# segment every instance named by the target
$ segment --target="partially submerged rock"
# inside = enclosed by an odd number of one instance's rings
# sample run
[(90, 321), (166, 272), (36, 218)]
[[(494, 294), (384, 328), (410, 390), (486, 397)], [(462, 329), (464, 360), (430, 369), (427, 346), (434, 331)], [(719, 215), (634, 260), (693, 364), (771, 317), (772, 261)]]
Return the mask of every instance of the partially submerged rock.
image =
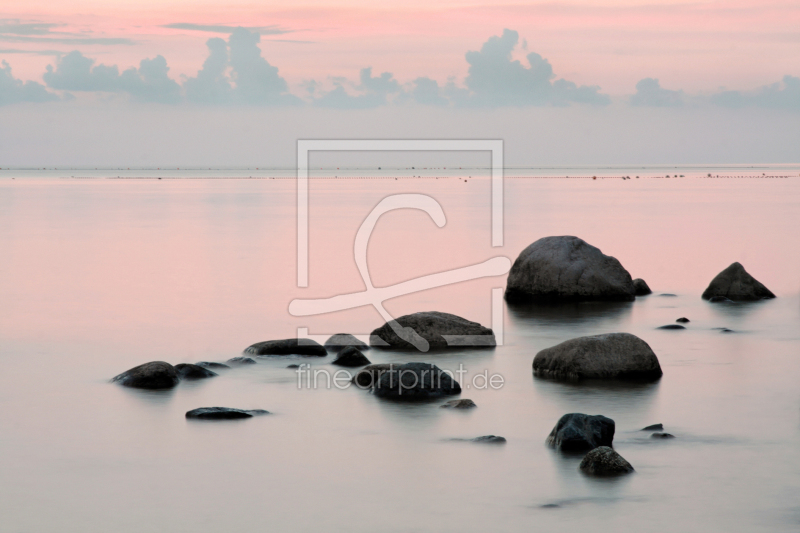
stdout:
[(217, 369), (229, 369), (230, 366), (222, 363), (214, 362), (201, 361), (195, 364), (201, 367), (212, 369), (216, 368)]
[(208, 378), (218, 376), (218, 374), (208, 369), (198, 365), (192, 364), (179, 364), (174, 367), (179, 374), (181, 378), (191, 380)]
[(340, 351), (337, 358), (331, 363), (335, 365), (349, 367), (356, 367), (369, 365), (370, 363), (369, 359), (357, 348), (353, 346), (347, 346)]
[(670, 439), (675, 438), (675, 436), (671, 434), (662, 432), (653, 432), (650, 437), (656, 439)]
[(662, 326), (661, 326), (656, 329), (669, 330), (686, 330), (685, 326), (678, 324), (670, 324)]
[(657, 424), (649, 425), (649, 426), (642, 428), (641, 432), (642, 431), (655, 431), (662, 430), (664, 429), (663, 424), (659, 423)]
[(702, 295), (703, 299), (710, 300), (715, 297), (723, 297), (733, 301), (749, 301), (775, 298), (774, 294), (761, 283), (751, 276), (740, 263), (734, 262), (714, 278)]
[(635, 292), (635, 296), (641, 296), (648, 295), (652, 293), (652, 291), (644, 280), (639, 278), (633, 280), (634, 288)]
[(471, 399), (458, 399), (456, 400), (451, 400), (446, 402), (439, 407), (443, 408), (466, 409), (478, 407)]
[(245, 349), (244, 353), (253, 355), (268, 356), (301, 355), (310, 356), (327, 356), (327, 352), (325, 348), (315, 341), (308, 339), (303, 339), (291, 338), (289, 339), (275, 340), (260, 342), (252, 345)]
[(158, 389), (168, 389), (176, 386), (180, 380), (180, 376), (177, 370), (171, 364), (161, 361), (153, 361), (137, 366), (112, 378), (112, 381), (128, 387), (157, 390)]
[(601, 379), (658, 380), (663, 374), (656, 356), (647, 343), (632, 334), (624, 333), (605, 334), (575, 338), (541, 351), (534, 357), (533, 370), (536, 376), (563, 380)]
[(369, 345), (350, 334), (338, 333), (333, 335), (325, 342), (324, 347), (329, 350), (334, 352), (338, 352), (346, 347), (351, 346), (363, 351), (369, 349)]
[(376, 386), (381, 376), (386, 372), (395, 369), (401, 365), (398, 364), (371, 364), (360, 370), (353, 378), (352, 382), (356, 384), (359, 387), (365, 389), (370, 389)]
[(404, 401), (410, 401), (423, 400), (442, 396), (459, 394), (461, 390), (459, 383), (453, 378), (451, 372), (445, 372), (435, 365), (427, 363), (414, 362), (400, 365), (395, 368), (382, 373), (373, 389), (374, 393), (381, 398)]
[(580, 413), (571, 413), (562, 416), (547, 438), (546, 443), (550, 446), (559, 450), (569, 452), (589, 450), (601, 446), (612, 446), (615, 429), (615, 422), (611, 419), (601, 415), (588, 415)]
[(601, 446), (590, 451), (583, 459), (580, 464), (580, 470), (585, 473), (590, 475), (603, 476), (617, 475), (631, 473), (634, 469), (631, 464), (610, 447), (605, 446)]
[(470, 442), (482, 443), (499, 444), (504, 444), (508, 441), (504, 437), (492, 435), (485, 435), (487, 436), (482, 436), (471, 439), (470, 438)]
[(574, 236), (554, 236), (539, 239), (522, 251), (514, 263), (509, 273), (505, 297), (508, 302), (521, 302), (584, 301), (594, 300), (631, 301), (635, 299), (636, 290), (631, 276), (616, 258), (604, 255), (599, 249)]
[(243, 356), (238, 356), (228, 360), (227, 362), (233, 364), (239, 365), (252, 364), (256, 364), (255, 360), (249, 357)]
[(452, 314), (431, 311), (429, 312), (420, 312), (403, 316), (385, 324), (371, 333), (370, 343), (373, 347), (406, 350), (420, 350), (468, 347), (496, 347), (496, 340), (492, 330), (477, 323)]
[(185, 416), (192, 419), (219, 420), (250, 418), (257, 415), (262, 415), (269, 414), (268, 411), (259, 409), (253, 410), (244, 410), (235, 408), (219, 407), (204, 407), (188, 411)]
[(689, 323), (690, 321), (689, 319), (685, 317), (681, 317), (681, 318), (676, 319), (676, 322), (681, 323)]

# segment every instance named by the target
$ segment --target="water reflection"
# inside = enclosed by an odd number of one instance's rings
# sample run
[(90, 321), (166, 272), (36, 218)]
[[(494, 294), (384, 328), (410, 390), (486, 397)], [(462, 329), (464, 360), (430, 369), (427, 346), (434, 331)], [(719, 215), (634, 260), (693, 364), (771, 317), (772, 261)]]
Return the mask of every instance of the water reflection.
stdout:
[(515, 327), (538, 326), (567, 326), (571, 328), (578, 326), (593, 326), (604, 325), (608, 323), (620, 323), (629, 320), (634, 302), (571, 302), (558, 304), (515, 304), (507, 303), (508, 316)]
[(659, 389), (660, 381), (655, 382), (586, 380), (574, 382), (566, 382), (543, 379), (532, 375), (532, 379), (537, 390), (542, 395), (555, 400), (563, 409), (564, 413), (573, 412), (579, 412), (589, 414), (603, 414), (612, 418), (613, 413), (630, 409), (631, 405), (635, 404), (638, 409), (646, 410), (653, 404)]

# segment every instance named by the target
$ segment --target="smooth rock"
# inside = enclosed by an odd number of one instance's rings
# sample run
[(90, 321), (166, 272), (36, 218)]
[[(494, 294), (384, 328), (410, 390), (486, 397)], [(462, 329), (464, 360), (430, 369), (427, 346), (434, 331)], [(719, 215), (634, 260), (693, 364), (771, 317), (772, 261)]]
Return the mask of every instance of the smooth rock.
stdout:
[(658, 296), (663, 297), (677, 297), (677, 295), (676, 294), (668, 293), (663, 293), (658, 295)]
[(466, 409), (478, 407), (471, 399), (458, 399), (456, 400), (450, 400), (439, 407), (443, 408)]
[(177, 385), (180, 381), (180, 377), (177, 370), (171, 364), (161, 361), (155, 361), (146, 363), (130, 369), (112, 378), (112, 381), (128, 387), (156, 390), (157, 389), (168, 389)]
[(288, 369), (296, 369), (300, 368), (300, 365), (298, 364), (291, 364), (286, 367)]
[(588, 415), (580, 413), (572, 413), (562, 416), (547, 438), (546, 443), (553, 448), (568, 452), (588, 450), (601, 446), (612, 446), (615, 429), (615, 422), (611, 419), (601, 415)]
[(624, 333), (612, 333), (599, 335), (575, 338), (541, 351), (533, 359), (533, 371), (536, 376), (555, 379), (571, 380), (590, 379), (611, 379), (658, 380), (663, 374), (657, 358), (647, 343), (632, 334)]
[(353, 378), (352, 382), (361, 388), (366, 389), (372, 388), (377, 384), (380, 377), (386, 372), (395, 369), (401, 365), (398, 364), (371, 364), (360, 370)]
[(382, 373), (373, 389), (374, 393), (379, 397), (392, 400), (407, 401), (423, 400), (442, 396), (459, 394), (461, 390), (459, 383), (448, 373), (443, 371), (433, 364), (416, 362), (400, 365), (393, 369)]
[(675, 438), (674, 435), (668, 433), (658, 432), (654, 432), (656, 433), (652, 433), (650, 437), (656, 439), (670, 439)]
[(406, 350), (417, 350), (417, 345), (411, 342), (420, 337), (425, 341), (429, 349), (443, 349), (457, 347), (494, 347), (497, 341), (491, 329), (458, 316), (446, 313), (431, 311), (411, 314), (397, 318), (394, 322), (404, 329), (402, 338), (393, 330), (391, 321), (371, 332), (370, 343), (373, 347)]
[(590, 475), (603, 476), (617, 475), (631, 473), (634, 469), (631, 464), (610, 447), (605, 446), (601, 446), (590, 451), (583, 459), (580, 464), (580, 470), (585, 473)]
[(218, 374), (208, 369), (198, 365), (192, 364), (179, 364), (174, 367), (182, 378), (191, 380), (208, 378), (218, 376)]
[(641, 431), (652, 431), (663, 430), (663, 424), (659, 423), (658, 424), (654, 424), (641, 429)]
[(228, 369), (231, 367), (223, 363), (213, 362), (202, 361), (195, 364), (205, 368), (214, 369), (212, 368), (221, 369)]
[(487, 436), (482, 436), (471, 439), (470, 438), (470, 442), (482, 443), (499, 444), (504, 444), (508, 441), (504, 437), (492, 435), (485, 435)]
[(702, 295), (703, 299), (709, 300), (715, 297), (724, 297), (733, 301), (749, 301), (775, 298), (774, 294), (761, 283), (751, 276), (740, 263), (735, 262), (717, 275), (711, 282)]
[(327, 350), (317, 342), (309, 339), (305, 339), (289, 338), (291, 339), (273, 340), (256, 343), (245, 349), (244, 353), (253, 355), (268, 356), (303, 355), (308, 356), (327, 356)]
[(669, 330), (686, 330), (685, 326), (678, 324), (670, 324), (662, 326), (661, 326), (656, 329)]
[(243, 356), (239, 356), (232, 358), (227, 361), (229, 363), (240, 365), (245, 364), (256, 364), (255, 360), (249, 357)]
[(265, 410), (245, 410), (233, 408), (221, 407), (203, 407), (186, 412), (186, 418), (214, 420), (250, 418), (257, 415), (264, 415), (270, 413)]
[(325, 341), (324, 347), (330, 351), (337, 352), (348, 346), (352, 346), (362, 351), (369, 349), (369, 345), (350, 334), (339, 333), (333, 335)]
[(349, 367), (356, 367), (369, 365), (370, 363), (369, 359), (357, 348), (353, 346), (347, 346), (340, 351), (337, 358), (331, 363), (335, 365)]
[(689, 319), (685, 317), (681, 317), (681, 318), (676, 319), (676, 322), (681, 323), (689, 323), (690, 321)]
[(593, 300), (634, 301), (636, 292), (633, 281), (629, 273), (616, 258), (604, 255), (599, 249), (574, 236), (554, 236), (539, 239), (521, 252), (509, 272), (505, 294), (505, 300), (514, 303), (560, 301), (586, 301)]
[(635, 291), (635, 296), (641, 296), (648, 295), (652, 293), (652, 291), (644, 280), (639, 278), (633, 280), (634, 287)]

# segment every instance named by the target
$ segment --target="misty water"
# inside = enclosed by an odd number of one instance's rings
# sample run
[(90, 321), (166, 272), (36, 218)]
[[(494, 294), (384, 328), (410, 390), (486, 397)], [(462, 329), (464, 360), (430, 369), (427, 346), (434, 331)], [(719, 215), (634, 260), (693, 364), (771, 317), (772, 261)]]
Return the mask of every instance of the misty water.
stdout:
[[(503, 247), (491, 247), (491, 186), (484, 169), (462, 176), (430, 170), (425, 179), (311, 180), (309, 188), (309, 287), (297, 288), (296, 184), (292, 179), (223, 179), (180, 179), (194, 177), (249, 177), (253, 171), (2, 170), (0, 182), (0, 532), (422, 531), (796, 531), (800, 525), (800, 251), (800, 178), (796, 167), (685, 169), (539, 169), (530, 175), (597, 175), (599, 179), (506, 179)], [(644, 278), (655, 293), (630, 303), (503, 307), (502, 344), (495, 349), (416, 354), (373, 350), (366, 352), (372, 363), (426, 361), (447, 369), (467, 368), (461, 398), (471, 398), (479, 407), (465, 412), (439, 408), (442, 402), (393, 404), (357, 388), (299, 388), (293, 362), (333, 371), (332, 358), (260, 357), (258, 364), (219, 371), (218, 378), (182, 383), (170, 391), (141, 391), (109, 383), (114, 375), (146, 361), (226, 361), (254, 342), (295, 336), (301, 327), (317, 340), (342, 331), (364, 336), (383, 323), (374, 308), (365, 307), (314, 317), (291, 317), (287, 307), (294, 298), (319, 298), (365, 290), (353, 256), (353, 239), (362, 220), (384, 196), (400, 193), (426, 193), (442, 204), (448, 223), (440, 229), (420, 210), (395, 211), (382, 216), (371, 237), (368, 256), (371, 281), (379, 287), (504, 256), (512, 260), (530, 243), (547, 235), (576, 235), (619, 259), (633, 276)], [(631, 332), (648, 342), (660, 360), (664, 378), (653, 384), (560, 383), (533, 377), (531, 363), (537, 351), (571, 338), (609, 332)], [(623, 478), (595, 479), (579, 473), (580, 456), (566, 456), (547, 448), (544, 440), (561, 415), (571, 412), (602, 414), (616, 420), (615, 448), (637, 471)], [(505, 287), (505, 276), (470, 281), (404, 296), (385, 302), (393, 316), (424, 310), (447, 311), (492, 327), (492, 289)], [(775, 300), (738, 304), (711, 304), (699, 298), (710, 279), (736, 260), (777, 295)], [(267, 409), (273, 414), (241, 421), (201, 422), (185, 420), (184, 412), (204, 405)], [(504, 376), (504, 385), (496, 390), (472, 385), (482, 372)], [(641, 427), (660, 422), (676, 439), (654, 441)], [(492, 434), (507, 438), (503, 446), (449, 440)], [(706, 175), (786, 175), (790, 178), (708, 179)], [(692, 320), (683, 331), (658, 330), (681, 316)], [(631, 174), (631, 180), (603, 178)]]

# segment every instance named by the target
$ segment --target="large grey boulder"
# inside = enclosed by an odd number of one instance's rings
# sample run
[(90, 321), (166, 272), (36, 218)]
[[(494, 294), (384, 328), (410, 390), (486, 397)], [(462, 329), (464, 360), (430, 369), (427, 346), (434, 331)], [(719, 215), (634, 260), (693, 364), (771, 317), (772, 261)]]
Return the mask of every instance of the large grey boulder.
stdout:
[(601, 415), (588, 415), (580, 413), (572, 413), (562, 416), (547, 438), (546, 442), (550, 447), (569, 452), (589, 450), (601, 446), (612, 446), (615, 429), (615, 422), (611, 419)]
[(382, 398), (404, 401), (410, 401), (423, 400), (442, 396), (459, 394), (461, 390), (459, 383), (448, 373), (443, 371), (435, 365), (426, 363), (414, 362), (400, 365), (393, 369), (382, 373), (373, 389), (375, 395)]
[(496, 341), (493, 331), (476, 322), (470, 321), (456, 315), (433, 311), (405, 315), (387, 323), (373, 331), (370, 336), (370, 343), (372, 347), (408, 350), (420, 350), (468, 347), (496, 347)]
[(259, 415), (269, 414), (268, 411), (259, 409), (253, 410), (244, 410), (235, 408), (219, 407), (204, 407), (191, 410), (186, 413), (186, 418), (194, 419), (217, 420), (224, 420), (248, 418)]
[(273, 355), (281, 356), (286, 355), (326, 356), (327, 352), (325, 348), (315, 341), (308, 339), (303, 339), (291, 338), (289, 339), (275, 340), (260, 342), (252, 345), (244, 350), (244, 354), (260, 355), (264, 356)]
[(536, 376), (554, 379), (569, 380), (592, 379), (610, 379), (651, 381), (659, 379), (663, 374), (658, 359), (648, 344), (640, 338), (628, 333), (610, 333), (572, 339), (557, 345), (540, 351), (533, 360), (533, 371)]
[(610, 447), (602, 446), (591, 450), (582, 460), (579, 467), (581, 471), (589, 475), (602, 476), (608, 476), (626, 474), (635, 471), (631, 464)]
[(750, 301), (775, 298), (774, 294), (761, 283), (750, 275), (739, 262), (734, 262), (713, 279), (702, 295), (703, 299), (715, 301), (725, 301), (720, 298), (726, 298), (733, 301)]
[(336, 333), (326, 340), (324, 344), (325, 348), (331, 351), (338, 352), (347, 347), (352, 346), (360, 350), (364, 350), (369, 349), (369, 345), (350, 334), (340, 333)]
[(539, 239), (522, 251), (514, 263), (509, 273), (505, 295), (506, 300), (513, 303), (520, 302), (545, 302), (602, 300), (615, 301), (634, 301), (636, 292), (631, 276), (616, 258), (605, 255), (597, 248), (574, 236), (554, 236)]
[(171, 364), (161, 361), (153, 361), (137, 366), (112, 378), (112, 381), (128, 387), (147, 389), (168, 389), (177, 385), (180, 380), (180, 376), (177, 370)]

